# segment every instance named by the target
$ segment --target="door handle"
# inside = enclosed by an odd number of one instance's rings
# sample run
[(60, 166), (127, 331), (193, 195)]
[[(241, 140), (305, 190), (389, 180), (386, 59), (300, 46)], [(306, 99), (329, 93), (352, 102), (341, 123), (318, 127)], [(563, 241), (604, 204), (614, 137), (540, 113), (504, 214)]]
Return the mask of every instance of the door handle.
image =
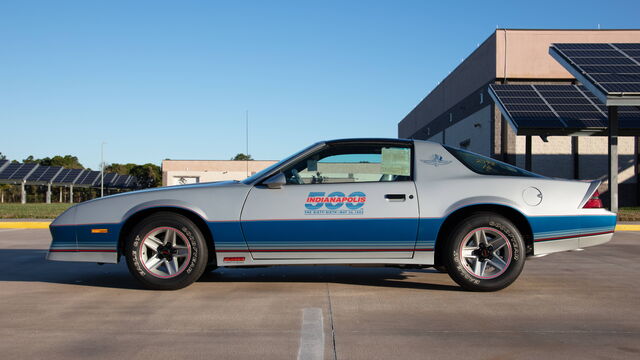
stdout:
[(406, 200), (406, 194), (386, 194), (385, 197), (386, 200), (391, 201), (401, 202)]

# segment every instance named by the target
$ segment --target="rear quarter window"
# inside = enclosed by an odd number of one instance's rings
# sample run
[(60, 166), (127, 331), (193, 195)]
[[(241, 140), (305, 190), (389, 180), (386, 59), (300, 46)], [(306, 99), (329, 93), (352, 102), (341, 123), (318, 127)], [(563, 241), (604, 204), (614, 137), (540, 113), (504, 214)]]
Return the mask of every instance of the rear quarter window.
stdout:
[(539, 175), (500, 161), (461, 149), (454, 148), (449, 146), (443, 145), (454, 157), (471, 170), (479, 174), (486, 175), (509, 176), (534, 177), (543, 177)]

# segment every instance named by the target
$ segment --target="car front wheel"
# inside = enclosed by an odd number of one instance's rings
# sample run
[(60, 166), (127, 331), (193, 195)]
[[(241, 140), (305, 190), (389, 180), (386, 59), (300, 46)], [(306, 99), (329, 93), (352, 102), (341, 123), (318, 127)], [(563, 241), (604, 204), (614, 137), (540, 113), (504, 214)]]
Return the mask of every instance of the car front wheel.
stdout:
[(147, 288), (161, 290), (175, 290), (188, 286), (199, 278), (204, 271), (207, 264), (207, 248), (204, 237), (198, 227), (186, 217), (178, 214), (167, 212), (162, 212), (151, 215), (139, 222), (130, 232), (125, 249), (125, 255), (128, 267), (133, 276)]
[(515, 281), (523, 269), (525, 260), (525, 248), (522, 236), (512, 222), (500, 215), (489, 213), (478, 213), (462, 221), (454, 228), (447, 244), (446, 257), (446, 267), (451, 278), (463, 288), (473, 291), (495, 291), (505, 288)]

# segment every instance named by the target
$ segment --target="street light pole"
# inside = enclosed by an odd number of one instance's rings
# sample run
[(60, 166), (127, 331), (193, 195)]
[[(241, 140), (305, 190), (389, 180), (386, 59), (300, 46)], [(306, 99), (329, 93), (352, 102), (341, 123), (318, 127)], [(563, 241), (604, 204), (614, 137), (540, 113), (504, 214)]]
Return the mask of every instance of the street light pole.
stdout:
[(101, 197), (105, 196), (104, 195), (104, 146), (106, 143), (107, 142), (102, 142), (101, 145)]

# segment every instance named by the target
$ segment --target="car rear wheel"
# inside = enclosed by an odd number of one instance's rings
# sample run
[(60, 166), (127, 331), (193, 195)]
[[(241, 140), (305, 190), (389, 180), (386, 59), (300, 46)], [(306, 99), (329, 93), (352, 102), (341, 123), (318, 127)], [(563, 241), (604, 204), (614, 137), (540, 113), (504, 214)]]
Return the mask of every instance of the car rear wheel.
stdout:
[(525, 260), (525, 248), (522, 236), (513, 223), (503, 216), (491, 213), (478, 213), (460, 222), (453, 230), (447, 244), (446, 255), (446, 267), (451, 278), (465, 289), (475, 291), (495, 291), (505, 288), (515, 281), (523, 269)]
[(151, 215), (139, 222), (130, 232), (125, 249), (125, 255), (128, 267), (133, 276), (147, 288), (162, 290), (175, 290), (188, 286), (199, 278), (204, 271), (207, 264), (207, 247), (202, 234), (198, 227), (189, 219), (181, 215), (168, 212), (162, 212)]

